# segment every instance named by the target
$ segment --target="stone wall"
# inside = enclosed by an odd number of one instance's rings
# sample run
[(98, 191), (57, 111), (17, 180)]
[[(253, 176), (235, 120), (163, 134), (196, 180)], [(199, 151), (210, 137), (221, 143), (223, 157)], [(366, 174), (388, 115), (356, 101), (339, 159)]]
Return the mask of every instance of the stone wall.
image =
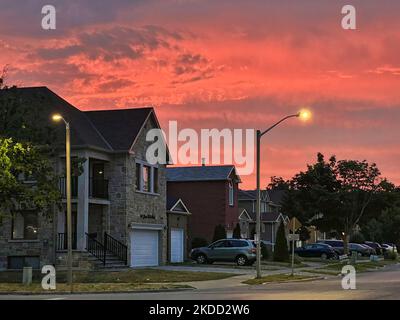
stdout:
[(38, 221), (39, 228), (38, 231), (38, 240), (12, 240), (12, 219), (9, 217), (4, 217), (0, 225), (0, 270), (8, 269), (8, 256), (38, 256), (40, 260), (40, 267), (47, 264), (54, 264), (55, 259), (54, 246), (55, 239), (53, 222), (54, 218), (52, 217), (49, 218), (39, 214)]

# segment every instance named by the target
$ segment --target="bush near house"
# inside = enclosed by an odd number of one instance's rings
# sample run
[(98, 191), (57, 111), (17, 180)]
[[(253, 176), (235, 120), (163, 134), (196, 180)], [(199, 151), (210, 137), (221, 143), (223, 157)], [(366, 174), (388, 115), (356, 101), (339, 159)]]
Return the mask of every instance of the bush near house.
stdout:
[(213, 242), (214, 242), (221, 239), (225, 239), (227, 237), (225, 227), (221, 225), (220, 224), (216, 226), (214, 231)]
[(273, 260), (275, 261), (282, 262), (288, 262), (289, 260), (289, 254), (286, 236), (284, 223), (281, 223), (278, 228), (276, 241), (275, 248), (273, 256)]
[(206, 239), (199, 237), (197, 237), (193, 239), (191, 243), (191, 247), (194, 248), (204, 247), (208, 245), (208, 243)]
[(233, 238), (236, 239), (241, 239), (241, 230), (240, 225), (241, 224), (237, 223), (233, 231)]

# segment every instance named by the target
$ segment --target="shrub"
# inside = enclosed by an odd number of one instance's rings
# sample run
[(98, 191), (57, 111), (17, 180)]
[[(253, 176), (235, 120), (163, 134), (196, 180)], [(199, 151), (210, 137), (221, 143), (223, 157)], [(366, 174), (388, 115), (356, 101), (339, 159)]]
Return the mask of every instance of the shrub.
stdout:
[(204, 247), (208, 245), (208, 243), (206, 239), (199, 237), (197, 237), (193, 239), (191, 243), (192, 248), (195, 248)]
[(284, 223), (281, 223), (278, 228), (276, 241), (275, 248), (273, 256), (273, 260), (275, 261), (282, 262), (288, 262), (289, 260), (289, 255), (287, 241), (285, 231), (285, 227)]
[(219, 225), (216, 226), (214, 231), (213, 242), (214, 242), (221, 239), (225, 239), (227, 237), (226, 235), (226, 231), (224, 227), (225, 226)]
[(390, 250), (386, 253), (384, 258), (387, 260), (397, 260), (398, 258), (398, 253)]
[(236, 239), (241, 239), (241, 230), (240, 225), (241, 224), (237, 223), (233, 231), (233, 238)]

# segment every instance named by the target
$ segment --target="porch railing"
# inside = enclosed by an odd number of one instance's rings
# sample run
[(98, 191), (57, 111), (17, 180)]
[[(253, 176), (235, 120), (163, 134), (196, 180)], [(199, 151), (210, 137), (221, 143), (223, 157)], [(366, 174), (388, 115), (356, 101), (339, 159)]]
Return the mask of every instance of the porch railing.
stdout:
[(121, 242), (117, 240), (105, 232), (104, 235), (104, 243), (106, 250), (107, 250), (116, 256), (122, 261), (126, 264), (127, 264), (127, 246)]
[(108, 233), (104, 232), (103, 238), (103, 242), (100, 242), (96, 235), (86, 233), (86, 250), (98, 259), (105, 265), (107, 260), (107, 253), (111, 253), (113, 255), (117, 257), (127, 265), (127, 246), (121, 242), (112, 237)]
[[(58, 233), (57, 236), (57, 250), (59, 251), (63, 251), (68, 249), (68, 238), (67, 233)], [(72, 249), (75, 250), (77, 249), (77, 238), (76, 233), (73, 233), (72, 236)]]

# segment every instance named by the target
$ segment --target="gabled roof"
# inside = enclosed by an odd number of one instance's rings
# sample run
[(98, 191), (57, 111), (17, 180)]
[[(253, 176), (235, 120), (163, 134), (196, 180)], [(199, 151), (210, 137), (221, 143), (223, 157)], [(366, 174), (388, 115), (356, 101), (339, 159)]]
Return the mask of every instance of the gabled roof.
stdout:
[(170, 213), (188, 214), (190, 215), (191, 214), (186, 206), (183, 201), (179, 198), (179, 199), (169, 196), (167, 198), (167, 212)]
[[(261, 221), (264, 222), (272, 222), (274, 223), (279, 221), (279, 219), (282, 219), (284, 221), (285, 221), (285, 217), (280, 213), (272, 212), (262, 212), (261, 215)], [(254, 213), (249, 213), (249, 216), (253, 219), (251, 220), (256, 221), (256, 214)]]
[(251, 216), (250, 216), (245, 208), (239, 208), (239, 211), (240, 213), (238, 217), (239, 220), (246, 220), (250, 221), (252, 220)]
[(156, 126), (159, 127), (153, 108), (137, 108), (118, 110), (88, 111), (84, 112), (75, 107), (46, 87), (29, 87), (27, 88), (17, 88), (10, 90), (0, 90), (0, 96), (8, 94), (12, 94), (16, 96), (19, 104), (31, 107), (36, 109), (41, 118), (37, 121), (42, 121), (45, 126), (57, 127), (60, 132), (63, 130), (63, 126), (52, 123), (51, 118), (52, 114), (59, 113), (70, 123), (71, 133), (71, 147), (84, 147), (100, 149), (104, 151), (113, 152), (128, 152), (131, 148), (147, 119), (152, 116)]
[(180, 167), (169, 167), (166, 171), (167, 181), (172, 182), (179, 182), (202, 181), (223, 181), (228, 180), (231, 175), (232, 170), (240, 183), (240, 178), (237, 174), (234, 165), (223, 165), (221, 166), (202, 166)]
[(85, 113), (90, 120), (99, 132), (115, 151), (124, 151), (129, 150), (136, 139), (144, 124), (150, 115), (154, 113), (153, 108), (136, 108), (134, 109), (111, 110), (95, 111), (86, 111)]
[[(257, 191), (255, 190), (239, 190), (238, 195), (238, 199), (241, 200), (249, 200), (256, 201), (257, 197)], [(266, 190), (261, 190), (261, 200), (268, 201), (267, 194)]]

